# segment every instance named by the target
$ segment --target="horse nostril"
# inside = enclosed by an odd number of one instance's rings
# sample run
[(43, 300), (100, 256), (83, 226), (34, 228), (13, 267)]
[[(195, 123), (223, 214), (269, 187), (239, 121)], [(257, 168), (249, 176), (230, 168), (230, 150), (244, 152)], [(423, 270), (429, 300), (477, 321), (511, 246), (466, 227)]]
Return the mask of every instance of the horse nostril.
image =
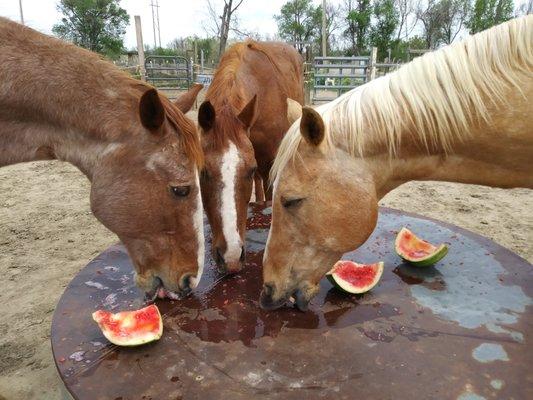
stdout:
[(181, 282), (180, 286), (183, 291), (189, 291), (193, 288), (191, 288), (192, 282), (192, 278), (195, 276), (192, 274), (186, 274), (181, 278)]
[(220, 249), (217, 246), (215, 254), (216, 258), (216, 263), (220, 266), (225, 265), (225, 261)]
[(265, 296), (271, 297), (274, 291), (274, 288), (273, 284), (264, 284), (263, 292)]
[(243, 246), (241, 251), (240, 260), (241, 262), (245, 262), (246, 255), (244, 246)]

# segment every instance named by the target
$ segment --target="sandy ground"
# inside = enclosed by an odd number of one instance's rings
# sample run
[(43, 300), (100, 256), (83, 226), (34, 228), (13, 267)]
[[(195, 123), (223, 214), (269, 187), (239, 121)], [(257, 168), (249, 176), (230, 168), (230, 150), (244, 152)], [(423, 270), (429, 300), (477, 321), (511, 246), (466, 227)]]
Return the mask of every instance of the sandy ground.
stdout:
[[(0, 275), (2, 279), (0, 295), (0, 313), (3, 317), (0, 323), (0, 400), (59, 399), (61, 395), (60, 382), (53, 363), (49, 340), (51, 320), (55, 306), (66, 285), (79, 269), (117, 239), (91, 216), (89, 205), (89, 182), (78, 170), (67, 164), (56, 162), (41, 162), (17, 165), (0, 169)], [(504, 191), (476, 186), (441, 183), (409, 183), (388, 195), (381, 204), (448, 221), (486, 236), (513, 250), (531, 262), (533, 258), (532, 234), (533, 230), (533, 191), (522, 189)]]

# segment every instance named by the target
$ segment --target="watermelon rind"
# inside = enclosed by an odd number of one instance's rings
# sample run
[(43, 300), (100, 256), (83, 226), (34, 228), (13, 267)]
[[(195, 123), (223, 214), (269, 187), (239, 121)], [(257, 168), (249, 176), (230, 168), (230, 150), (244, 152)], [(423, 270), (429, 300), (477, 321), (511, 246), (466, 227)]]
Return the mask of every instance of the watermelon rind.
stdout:
[(380, 262), (373, 264), (359, 264), (354, 262), (348, 261), (356, 267), (371, 266), (376, 268), (376, 274), (373, 281), (369, 284), (361, 287), (357, 287), (342, 279), (339, 275), (335, 273), (337, 266), (344, 263), (349, 260), (339, 260), (333, 267), (326, 275), (327, 279), (335, 286), (340, 289), (346, 292), (353, 294), (361, 294), (365, 293), (369, 291), (376, 286), (380, 279), (383, 273), (384, 267), (384, 262)]
[[(98, 316), (101, 311), (97, 311), (92, 314), (93, 319), (99, 326), (104, 336), (113, 344), (124, 347), (133, 347), (138, 346), (159, 340), (161, 338), (163, 331), (163, 324), (160, 312), (157, 306), (151, 305), (145, 308), (154, 307), (158, 314), (159, 328), (157, 332), (147, 332), (143, 335), (122, 336), (114, 334), (111, 330), (109, 330), (105, 324), (100, 322)], [(143, 310), (136, 310), (136, 312)]]
[(400, 243), (406, 233), (413, 235), (414, 239), (420, 241), (421, 239), (416, 236), (413, 232), (408, 229), (404, 227), (400, 231), (397, 235), (395, 242), (395, 251), (402, 259), (411, 264), (418, 267), (425, 267), (430, 266), (435, 264), (444, 258), (448, 252), (448, 248), (446, 244), (441, 244), (438, 246), (434, 246), (435, 250), (430, 254), (424, 257), (415, 258), (408, 255), (403, 252), (400, 248)]

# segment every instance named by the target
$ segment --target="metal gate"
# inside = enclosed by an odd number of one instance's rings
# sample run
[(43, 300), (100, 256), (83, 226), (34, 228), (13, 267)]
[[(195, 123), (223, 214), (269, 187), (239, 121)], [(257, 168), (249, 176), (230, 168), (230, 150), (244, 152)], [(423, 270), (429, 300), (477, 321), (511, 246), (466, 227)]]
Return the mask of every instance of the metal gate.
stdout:
[(146, 81), (154, 86), (159, 90), (165, 91), (169, 98), (177, 98), (179, 91), (188, 90), (193, 82), (192, 64), (186, 57), (176, 56), (149, 56), (145, 58)]
[(332, 101), (343, 93), (365, 83), (369, 80), (369, 75), (371, 64), (371, 58), (367, 56), (362, 57), (315, 57), (313, 64), (314, 79), (312, 103)]

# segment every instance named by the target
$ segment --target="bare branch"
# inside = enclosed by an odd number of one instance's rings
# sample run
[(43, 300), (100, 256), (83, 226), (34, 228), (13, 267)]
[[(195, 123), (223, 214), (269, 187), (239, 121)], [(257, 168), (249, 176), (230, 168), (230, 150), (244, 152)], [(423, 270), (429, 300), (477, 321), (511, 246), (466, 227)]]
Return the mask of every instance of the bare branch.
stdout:
[(240, 0), (236, 6), (232, 9), (230, 13), (233, 14), (239, 7), (243, 2), (245, 0)]

